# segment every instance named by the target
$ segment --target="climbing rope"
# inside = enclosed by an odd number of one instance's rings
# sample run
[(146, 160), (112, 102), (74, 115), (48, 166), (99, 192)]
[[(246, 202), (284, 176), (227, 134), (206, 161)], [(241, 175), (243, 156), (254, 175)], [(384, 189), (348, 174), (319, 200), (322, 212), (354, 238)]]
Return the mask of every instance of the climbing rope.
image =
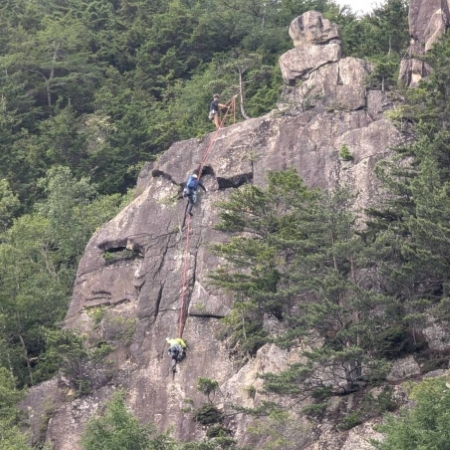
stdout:
[[(186, 240), (184, 254), (182, 277), (181, 300), (181, 305), (179, 318), (178, 337), (182, 339), (182, 335), (184, 327), (185, 300), (187, 277), (187, 272), (189, 256), (189, 246), (190, 234), (191, 216), (187, 215), (186, 232)], [(222, 119), (218, 128), (213, 135), (211, 142), (202, 159), (198, 169), (198, 177), (201, 178), (201, 174), (205, 163), (217, 138), (218, 134), (224, 123), (231, 109), (235, 110), (236, 102), (236, 95), (226, 104), (227, 110)], [(234, 113), (234, 122), (235, 120), (235, 112)]]

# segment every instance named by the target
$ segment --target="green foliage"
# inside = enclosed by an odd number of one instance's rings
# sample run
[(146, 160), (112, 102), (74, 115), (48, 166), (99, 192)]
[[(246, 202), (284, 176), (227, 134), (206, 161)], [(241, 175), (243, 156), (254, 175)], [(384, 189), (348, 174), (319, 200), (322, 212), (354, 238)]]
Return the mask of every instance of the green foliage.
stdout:
[(253, 385), (245, 388), (245, 392), (246, 391), (249, 398), (254, 399), (256, 395), (257, 392), (255, 387)]
[(398, 404), (394, 401), (392, 388), (389, 386), (385, 386), (377, 396), (370, 392), (366, 394), (363, 400), (361, 409), (367, 418), (368, 417), (378, 416), (388, 412), (393, 412), (398, 408)]
[[(449, 295), (449, 262), (447, 256), (450, 246), (450, 235), (448, 224), (450, 181), (448, 166), (450, 143), (450, 136), (447, 130), (448, 104), (444, 99), (450, 94), (448, 83), (448, 66), (450, 59), (450, 39), (446, 37), (434, 47), (429, 54), (430, 62), (434, 69), (433, 74), (417, 89), (407, 94), (407, 100), (402, 111), (416, 137), (415, 143), (397, 148), (394, 161), (381, 163), (377, 168), (377, 174), (390, 194), (383, 205), (368, 212), (372, 219), (368, 225), (367, 238), (372, 239), (380, 260), (379, 273), (385, 280), (384, 291), (394, 294), (398, 300), (395, 313), (402, 319), (398, 329), (392, 331), (383, 344), (398, 349), (418, 348), (420, 344), (420, 331), (431, 314), (439, 320), (447, 320), (447, 299)], [(390, 339), (393, 345), (387, 344)]]
[(347, 8), (343, 8), (340, 12), (337, 8), (330, 8), (326, 13), (327, 18), (332, 20), (339, 24), (341, 28), (344, 51), (345, 55), (363, 58), (385, 56), (395, 60), (399, 60), (409, 44), (408, 25), (408, 12), (409, 2), (406, 0), (388, 0), (376, 5), (374, 9), (371, 13), (364, 16), (359, 20), (355, 20), (355, 13)]
[(411, 393), (411, 398), (414, 402), (414, 406), (410, 409), (403, 408), (400, 417), (388, 416), (380, 431), (384, 433), (386, 438), (384, 442), (372, 442), (376, 449), (383, 450), (407, 450), (426, 449), (435, 450), (448, 448), (450, 428), (449, 421), (450, 391), (445, 380), (441, 379), (425, 380), (414, 387)]
[(0, 233), (4, 233), (8, 227), (12, 226), (12, 221), (16, 214), (20, 206), (20, 202), (17, 195), (12, 192), (10, 188), (9, 182), (5, 179), (1, 179), (0, 182)]
[(362, 423), (362, 419), (361, 414), (359, 411), (353, 411), (343, 418), (338, 425), (339, 430), (348, 430)]
[(253, 423), (248, 429), (249, 434), (255, 436), (263, 443), (262, 448), (266, 450), (274, 450), (282, 448), (288, 450), (294, 450), (302, 447), (308, 443), (308, 435), (309, 427), (301, 423), (296, 414), (289, 411), (284, 411), (274, 407), (267, 416), (261, 418)]
[(0, 366), (0, 450), (7, 450), (12, 449), (17, 450), (26, 450), (31, 448), (28, 444), (28, 435), (21, 432), (19, 425), (20, 414), (16, 406), (19, 401), (23, 398), (24, 392), (16, 390), (16, 381), (13, 375), (5, 369)]
[(249, 116), (257, 116), (272, 110), (280, 93), (281, 75), (278, 66), (278, 56), (293, 46), (286, 29), (293, 18), (309, 10), (319, 10), (342, 27), (346, 55), (366, 57), (386, 57), (395, 62), (408, 42), (406, 2), (402, 0), (387, 0), (370, 15), (359, 18), (347, 8), (339, 8), (330, 0), (291, 0), (279, 3), (256, 0), (236, 2), (215, 0), (151, 2), (138, 1), (131, 6), (123, 0), (112, 3), (102, 2), (61, 1), (56, 8), (51, 0), (36, 2), (17, 1), (13, 6), (2, 7), (1, 25), (8, 39), (0, 38), (0, 90), (1, 96), (0, 135), (0, 179), (6, 178), (28, 213), (35, 200), (42, 197), (36, 186), (38, 180), (54, 165), (68, 166), (77, 178), (89, 176), (98, 186), (101, 194), (123, 193), (134, 183), (139, 165), (165, 150), (176, 140), (202, 135), (213, 128), (206, 118), (212, 92), (220, 91), (225, 99), (236, 93), (242, 76), (245, 88), (245, 108)]
[(129, 318), (120, 316), (106, 315), (103, 325), (103, 336), (108, 342), (112, 342), (118, 345), (121, 344), (130, 345), (136, 328), (137, 319), (133, 318)]
[(137, 419), (127, 409), (124, 402), (124, 392), (118, 391), (107, 404), (104, 412), (100, 417), (92, 419), (87, 426), (83, 438), (83, 445), (85, 450), (110, 450), (129, 449), (137, 450), (166, 449), (168, 450), (176, 448), (175, 441), (167, 434), (158, 435), (154, 427), (151, 425), (142, 426)]
[(102, 255), (103, 258), (107, 264), (111, 264), (119, 261), (136, 259), (137, 258), (141, 256), (138, 252), (132, 250), (126, 249), (122, 249), (124, 250), (116, 251), (105, 251)]
[(382, 330), (378, 335), (374, 337), (374, 344), (378, 350), (379, 354), (384, 356), (388, 360), (392, 360), (403, 357), (405, 355), (421, 350), (421, 346), (413, 341), (413, 336), (408, 332), (408, 328), (404, 325), (395, 325), (388, 329)]
[(30, 450), (33, 448), (28, 444), (29, 439), (27, 435), (23, 433), (19, 426), (15, 425), (12, 425), (7, 421), (0, 419), (0, 450)]
[(220, 437), (225, 437), (229, 436), (231, 432), (226, 428), (222, 425), (215, 425), (210, 427), (209, 427), (207, 431), (207, 437), (210, 439)]
[(103, 306), (98, 306), (100, 307), (91, 308), (87, 311), (88, 315), (93, 319), (95, 328), (98, 327), (104, 317), (106, 312), (106, 308)]
[[(197, 385), (197, 389), (201, 392), (207, 396), (209, 402), (212, 403), (213, 400), (216, 392), (219, 387), (219, 383), (217, 381), (209, 379), (210, 378), (199, 377), (198, 380)], [(212, 394), (212, 398), (211, 400), (211, 396)]]
[[(356, 273), (366, 266), (371, 250), (359, 237), (355, 228), (355, 219), (350, 210), (352, 195), (346, 189), (329, 195), (307, 188), (293, 169), (282, 172), (268, 173), (268, 187), (263, 189), (253, 186), (246, 186), (232, 194), (227, 201), (221, 203), (219, 229), (235, 234), (228, 243), (214, 245), (213, 250), (228, 262), (212, 275), (212, 282), (235, 295), (235, 301), (232, 312), (225, 322), (232, 345), (242, 348), (261, 337), (264, 316), (271, 316), (285, 325), (285, 331), (272, 340), (282, 347), (291, 348), (311, 343), (311, 350), (302, 352), (307, 362), (293, 364), (285, 371), (278, 374), (264, 373), (265, 392), (291, 396), (308, 395), (327, 388), (316, 375), (318, 368), (325, 368), (335, 380), (344, 379), (350, 391), (370, 380), (382, 379), (390, 369), (374, 343), (374, 337), (391, 327), (398, 318), (386, 311), (386, 305), (394, 306), (393, 300), (377, 291), (372, 278), (357, 277)], [(318, 335), (324, 341), (322, 346), (313, 345)], [(267, 334), (260, 345), (269, 340)]]
[(313, 404), (305, 406), (306, 407), (302, 408), (302, 413), (306, 415), (307, 417), (312, 418), (321, 418), (325, 412), (328, 405), (327, 403), (313, 403)]
[(16, 407), (17, 403), (24, 397), (24, 393), (22, 391), (16, 390), (16, 381), (14, 378), (13, 374), (9, 373), (6, 368), (0, 368), (0, 418), (4, 419), (8, 419), (12, 421), (17, 421), (19, 417), (19, 413)]
[(353, 157), (349, 150), (347, 145), (345, 143), (341, 148), (339, 154), (340, 158), (344, 160), (345, 161), (349, 161), (353, 160)]
[(217, 408), (217, 407), (210, 403), (207, 403), (194, 410), (193, 415), (193, 420), (205, 426), (210, 425), (218, 424), (222, 423), (223, 419), (223, 415)]
[(353, 407), (354, 409), (345, 416), (339, 423), (337, 427), (342, 430), (347, 430), (356, 426), (368, 420), (381, 416), (387, 412), (392, 412), (398, 409), (398, 404), (393, 399), (392, 388), (388, 385), (381, 388), (376, 388), (366, 393), (363, 397), (359, 396), (354, 397)]
[(45, 361), (46, 363), (36, 369), (38, 374), (44, 379), (50, 374), (56, 373), (59, 371), (70, 380), (75, 390), (77, 396), (88, 394), (92, 391), (92, 385), (88, 367), (89, 355), (89, 351), (84, 347), (82, 338), (74, 333), (69, 331), (51, 330), (46, 330), (46, 346)]
[[(49, 333), (58, 331), (58, 324), (63, 318), (67, 308), (78, 261), (90, 237), (97, 227), (113, 216), (121, 205), (122, 198), (118, 195), (100, 197), (88, 179), (77, 180), (66, 167), (54, 166), (39, 183), (47, 199), (38, 203), (33, 214), (26, 214), (15, 220), (12, 225), (0, 235), (0, 337), (5, 349), (0, 354), (0, 365), (12, 368), (21, 385), (33, 384), (49, 377), (58, 370), (58, 365), (45, 355), (50, 346)], [(14, 204), (13, 196), (8, 201), (10, 206)]]

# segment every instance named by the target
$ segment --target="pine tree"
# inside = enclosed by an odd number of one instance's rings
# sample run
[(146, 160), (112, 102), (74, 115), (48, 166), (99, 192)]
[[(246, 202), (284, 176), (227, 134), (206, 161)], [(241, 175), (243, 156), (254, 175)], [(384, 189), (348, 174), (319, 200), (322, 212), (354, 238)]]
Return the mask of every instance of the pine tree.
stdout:
[(334, 195), (322, 194), (306, 187), (293, 170), (269, 173), (267, 189), (249, 186), (238, 191), (220, 205), (222, 209), (219, 229), (236, 234), (229, 242), (214, 246), (215, 252), (229, 263), (214, 273), (213, 282), (235, 295), (233, 311), (225, 321), (226, 335), (231, 337), (232, 344), (252, 353), (270, 338), (264, 332), (264, 316), (272, 316), (284, 324), (286, 332), (271, 340), (286, 348), (304, 347), (310, 349), (302, 353), (308, 362), (294, 365), (285, 373), (264, 375), (266, 391), (289, 395), (309, 395), (313, 390), (340, 385), (347, 390), (357, 389), (371, 379), (383, 377), (388, 369), (383, 356), (377, 349), (379, 342), (373, 338), (394, 324), (398, 317), (390, 311), (392, 299), (380, 293), (378, 282), (370, 270), (370, 250), (357, 234), (354, 215), (350, 211), (352, 197), (347, 190), (337, 191)]

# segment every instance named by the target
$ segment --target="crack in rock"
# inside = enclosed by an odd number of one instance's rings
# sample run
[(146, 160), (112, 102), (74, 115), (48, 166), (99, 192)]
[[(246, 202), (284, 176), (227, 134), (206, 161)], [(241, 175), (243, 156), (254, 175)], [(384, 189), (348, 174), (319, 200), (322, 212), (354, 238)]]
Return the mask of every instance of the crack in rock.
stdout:
[(248, 172), (250, 173), (246, 173), (227, 178), (221, 177), (217, 177), (217, 181), (219, 188), (219, 190), (223, 190), (231, 188), (238, 188), (245, 184), (251, 184), (253, 180), (253, 172)]

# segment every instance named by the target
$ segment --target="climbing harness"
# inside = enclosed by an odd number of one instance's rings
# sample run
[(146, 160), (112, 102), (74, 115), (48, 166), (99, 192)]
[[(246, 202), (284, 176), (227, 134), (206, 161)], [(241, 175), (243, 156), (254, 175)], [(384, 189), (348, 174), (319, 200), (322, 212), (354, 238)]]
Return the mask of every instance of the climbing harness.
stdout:
[[(186, 291), (187, 273), (189, 254), (189, 246), (191, 227), (191, 216), (187, 214), (187, 219), (185, 212), (186, 230), (186, 241), (185, 245), (183, 266), (182, 273), (181, 302), (178, 330), (178, 337), (182, 339), (182, 335), (184, 327), (185, 301)], [(231, 109), (234, 109), (234, 123), (235, 121), (236, 95), (227, 103), (227, 110), (223, 117), (219, 127), (215, 132), (209, 145), (201, 161), (197, 171), (199, 180), (200, 179), (204, 165), (218, 136), (218, 131), (222, 128)], [(173, 369), (174, 371), (176, 368), (176, 363)]]

